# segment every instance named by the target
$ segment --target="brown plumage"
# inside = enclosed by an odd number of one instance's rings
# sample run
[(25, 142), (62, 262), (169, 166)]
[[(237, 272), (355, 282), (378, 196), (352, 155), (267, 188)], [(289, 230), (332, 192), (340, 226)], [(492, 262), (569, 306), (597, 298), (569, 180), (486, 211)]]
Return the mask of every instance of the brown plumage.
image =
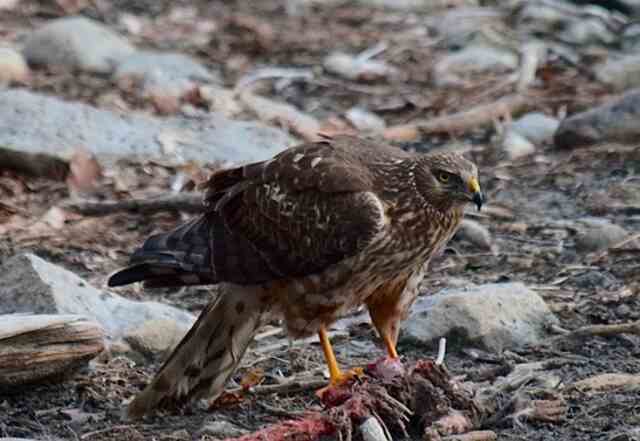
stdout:
[(412, 154), (393, 147), (343, 135), (291, 148), (270, 160), (217, 172), (205, 183), (204, 214), (169, 233), (152, 236), (132, 256), (130, 266), (110, 277), (110, 287), (144, 280), (146, 286), (173, 286), (220, 283), (221, 295), (207, 307), (147, 388), (130, 403), (129, 415), (137, 417), (160, 405), (219, 395), (260, 325), (273, 318), (283, 318), (290, 337), (299, 338), (319, 332), (334, 384), (342, 379), (324, 329), (341, 315), (362, 304), (367, 304), (373, 323), (384, 340), (390, 355), (394, 357), (399, 324), (418, 294), (418, 285), (431, 258), (442, 249), (458, 227), (465, 203), (474, 202), (480, 207), (483, 201), (474, 164), (454, 153)]

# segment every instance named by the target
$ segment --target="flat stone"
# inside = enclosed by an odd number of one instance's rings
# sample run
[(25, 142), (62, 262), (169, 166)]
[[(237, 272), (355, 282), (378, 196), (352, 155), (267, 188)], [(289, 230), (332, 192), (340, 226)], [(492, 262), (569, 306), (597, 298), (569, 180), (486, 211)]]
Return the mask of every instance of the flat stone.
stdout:
[(627, 142), (631, 143), (636, 142), (640, 133), (640, 89), (632, 89), (621, 98), (609, 103), (604, 104), (593, 109), (570, 116), (562, 121), (554, 137), (554, 141), (557, 147), (564, 148), (574, 148), (604, 142)]
[(438, 339), (445, 336), (449, 347), (458, 347), (470, 346), (496, 352), (538, 343), (547, 337), (546, 328), (557, 320), (539, 295), (521, 283), (506, 283), (481, 285), (465, 289), (448, 289), (432, 296), (423, 296), (417, 300), (408, 319), (403, 324), (401, 339), (408, 342), (422, 344), (436, 348)]
[(66, 17), (52, 20), (30, 34), (25, 42), (23, 53), (29, 63), (38, 65), (57, 66), (63, 66), (67, 68), (100, 73), (110, 73), (124, 57), (134, 52), (135, 48), (124, 38), (98, 22), (85, 17), (75, 16), (77, 17)]
[(534, 144), (539, 145), (547, 141), (551, 141), (558, 128), (560, 123), (557, 119), (538, 112), (533, 112), (525, 115), (513, 122), (510, 126), (510, 128)]
[(255, 122), (229, 120), (217, 114), (207, 114), (200, 118), (157, 118), (136, 114), (124, 115), (78, 103), (69, 103), (56, 98), (33, 93), (25, 90), (11, 89), (0, 92), (0, 146), (33, 153), (49, 153), (68, 160), (78, 146), (83, 146), (102, 160), (124, 158), (159, 161), (168, 164), (180, 164), (186, 161), (203, 162), (229, 161), (240, 162), (266, 160), (293, 144), (294, 140), (283, 131)]
[(48, 262), (33, 254), (25, 253), (8, 258), (0, 268), (0, 314), (21, 313), (50, 314), (74, 314), (86, 316), (100, 323), (104, 328), (108, 336), (115, 338), (119, 337), (129, 328), (138, 326), (147, 320), (168, 320), (189, 326), (196, 320), (190, 313), (169, 305), (151, 301), (141, 302), (129, 300), (111, 292), (100, 290), (91, 286), (77, 275), (63, 268)]

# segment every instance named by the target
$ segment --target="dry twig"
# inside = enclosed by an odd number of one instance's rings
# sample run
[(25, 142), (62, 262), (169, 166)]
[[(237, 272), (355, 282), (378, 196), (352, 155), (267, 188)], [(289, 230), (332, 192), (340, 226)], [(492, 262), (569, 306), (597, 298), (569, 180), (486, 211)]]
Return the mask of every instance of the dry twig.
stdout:
[(606, 337), (622, 334), (633, 334), (640, 335), (640, 320), (635, 322), (607, 325), (597, 325), (585, 326), (552, 338), (547, 341), (550, 343), (554, 343), (560, 341), (575, 340), (579, 340), (595, 336)]
[(425, 135), (443, 133), (459, 133), (491, 124), (500, 117), (509, 116), (525, 111), (533, 106), (532, 97), (522, 93), (505, 96), (497, 101), (480, 105), (454, 114), (442, 116), (426, 121), (416, 122), (411, 124), (388, 127), (384, 132), (384, 138), (388, 140), (401, 141), (411, 141)]
[(19, 174), (33, 177), (44, 178), (59, 181), (64, 181), (69, 172), (69, 165), (66, 161), (50, 155), (42, 153), (28, 153), (13, 150), (0, 146), (0, 170), (4, 169), (13, 171)]
[(203, 211), (202, 196), (197, 193), (180, 193), (180, 194), (164, 196), (148, 199), (133, 199), (120, 201), (98, 202), (68, 202), (62, 206), (63, 209), (71, 211), (87, 216), (103, 216), (119, 212), (128, 212), (151, 213), (166, 211), (183, 211), (189, 213), (199, 213)]

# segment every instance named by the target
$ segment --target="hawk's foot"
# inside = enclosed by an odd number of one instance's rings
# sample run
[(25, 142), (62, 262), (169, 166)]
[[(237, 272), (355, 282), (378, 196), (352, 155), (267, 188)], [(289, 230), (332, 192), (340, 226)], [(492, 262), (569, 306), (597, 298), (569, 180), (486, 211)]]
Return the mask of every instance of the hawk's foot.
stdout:
[(329, 402), (334, 402), (338, 400), (344, 395), (346, 399), (349, 393), (348, 386), (361, 379), (365, 376), (364, 369), (360, 367), (356, 367), (345, 371), (339, 371), (337, 375), (331, 376), (328, 385), (316, 391), (316, 396), (322, 401), (326, 403)]

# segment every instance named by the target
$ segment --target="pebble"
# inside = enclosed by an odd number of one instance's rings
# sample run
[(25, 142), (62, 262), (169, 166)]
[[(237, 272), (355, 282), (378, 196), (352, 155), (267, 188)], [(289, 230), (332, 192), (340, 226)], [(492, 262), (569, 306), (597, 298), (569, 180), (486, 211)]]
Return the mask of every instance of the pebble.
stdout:
[(502, 72), (511, 70), (517, 68), (519, 60), (518, 57), (514, 52), (485, 45), (477, 45), (473, 46), (469, 46), (457, 52), (447, 54), (440, 58), (433, 67), (432, 76), (434, 85), (439, 87), (452, 86), (456, 86), (464, 83), (466, 79), (475, 74), (491, 72)]
[(557, 119), (538, 112), (533, 112), (524, 115), (513, 122), (510, 126), (510, 128), (520, 135), (524, 137), (532, 143), (536, 145), (540, 145), (545, 142), (552, 140), (554, 135), (557, 130), (560, 123)]
[(198, 84), (208, 83), (219, 81), (218, 77), (214, 75), (205, 67), (190, 57), (179, 53), (166, 52), (139, 51), (123, 59), (115, 71), (114, 78), (117, 84), (126, 84), (132, 81), (141, 85), (137, 90), (141, 96), (147, 96), (151, 93), (162, 93), (167, 95), (180, 96)]
[(21, 53), (10, 47), (0, 47), (0, 86), (15, 83), (19, 83), (23, 84), (27, 83), (30, 75), (30, 71), (26, 62)]
[(537, 151), (535, 145), (526, 138), (511, 128), (508, 128), (502, 138), (502, 149), (505, 153), (508, 159), (514, 160), (519, 158), (528, 156), (533, 154)]

